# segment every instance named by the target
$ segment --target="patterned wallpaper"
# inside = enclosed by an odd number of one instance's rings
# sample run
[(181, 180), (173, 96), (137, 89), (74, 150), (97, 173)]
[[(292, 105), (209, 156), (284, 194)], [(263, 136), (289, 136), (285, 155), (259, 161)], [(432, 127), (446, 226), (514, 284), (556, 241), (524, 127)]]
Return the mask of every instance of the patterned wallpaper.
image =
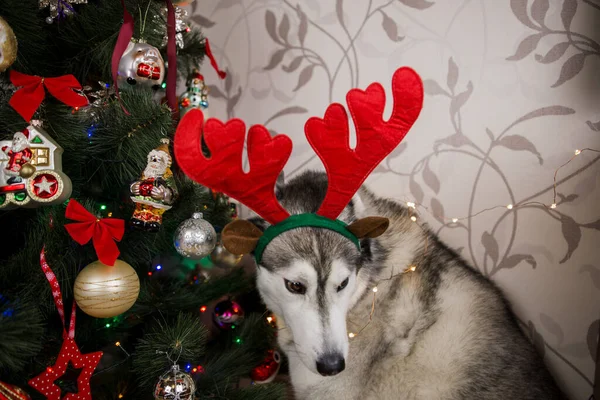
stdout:
[[(600, 317), (600, 266), (598, 246), (600, 238), (600, 153), (583, 152), (557, 174), (557, 208), (547, 208), (553, 201), (553, 172), (572, 157), (576, 148), (600, 148), (600, 0), (226, 0), (207, 0), (189, 5), (192, 21), (203, 26), (221, 66), (229, 70), (229, 78), (220, 82), (208, 66), (202, 70), (211, 86), (209, 115), (220, 118), (241, 117), (249, 124), (264, 123), (271, 131), (290, 134), (296, 146), (285, 171), (288, 178), (308, 168), (323, 168), (304, 137), (303, 125), (308, 116), (321, 116), (329, 102), (343, 102), (348, 89), (379, 81), (389, 90), (391, 75), (397, 67), (407, 65), (417, 70), (425, 81), (426, 96), (423, 113), (403, 143), (372, 175), (367, 183), (382, 196), (421, 204), (420, 214), (448, 244), (455, 248), (475, 267), (503, 288), (520, 320), (570, 398), (586, 400), (591, 396)], [(451, 220), (477, 214), (471, 218)]]

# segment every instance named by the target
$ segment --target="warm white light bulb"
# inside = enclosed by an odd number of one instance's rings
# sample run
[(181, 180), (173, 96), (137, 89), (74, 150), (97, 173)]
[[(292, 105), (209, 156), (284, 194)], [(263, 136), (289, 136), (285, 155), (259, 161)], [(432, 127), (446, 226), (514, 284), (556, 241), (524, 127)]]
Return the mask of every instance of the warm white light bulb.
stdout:
[(377, 293), (378, 289), (379, 288), (375, 287), (371, 290), (375, 293)]
[(452, 222), (455, 223), (457, 223), (458, 222), (458, 218), (452, 218)]
[(557, 208), (557, 204), (556, 203), (552, 203), (550, 206), (551, 209), (553, 209)]
[(574, 153), (575, 153), (576, 156), (580, 154), (581, 154), (581, 150), (577, 149), (576, 149)]
[(510, 210), (513, 209), (513, 205), (511, 204), (509, 204), (505, 207), (508, 207), (506, 208)]
[(354, 338), (355, 336), (355, 334), (351, 332), (348, 334), (349, 338)]
[(416, 222), (417, 218), (415, 216), (411, 216), (411, 218), (410, 219), (414, 222)]
[(406, 204), (409, 208), (413, 208), (413, 210), (416, 206), (417, 205), (413, 202), (407, 202)]
[(271, 323), (273, 319), (271, 316), (270, 316), (266, 318), (269, 323)]
[(412, 265), (409, 269), (409, 270), (414, 272), (416, 270), (416, 266)]

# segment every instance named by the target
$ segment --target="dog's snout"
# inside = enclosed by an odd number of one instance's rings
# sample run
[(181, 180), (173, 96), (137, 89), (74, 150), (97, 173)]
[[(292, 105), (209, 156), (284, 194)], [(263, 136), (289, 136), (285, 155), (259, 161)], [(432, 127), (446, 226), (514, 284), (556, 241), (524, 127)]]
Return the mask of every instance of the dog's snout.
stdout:
[(320, 357), (317, 361), (317, 370), (321, 375), (326, 376), (332, 376), (337, 374), (341, 372), (345, 369), (345, 361), (342, 355), (337, 353), (327, 353)]

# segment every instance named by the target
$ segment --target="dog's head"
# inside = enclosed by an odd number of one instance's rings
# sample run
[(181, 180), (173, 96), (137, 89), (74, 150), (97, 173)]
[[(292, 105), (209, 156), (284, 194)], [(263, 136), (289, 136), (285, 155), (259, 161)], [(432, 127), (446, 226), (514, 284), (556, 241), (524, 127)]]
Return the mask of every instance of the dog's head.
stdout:
[[(270, 241), (263, 252), (258, 265), (257, 284), (259, 291), (267, 306), (284, 322), (286, 331), (281, 335), (286, 345), (311, 371), (325, 376), (334, 375), (344, 370), (348, 349), (348, 334), (346, 328), (346, 313), (355, 299), (358, 285), (362, 293), (365, 287), (358, 284), (358, 271), (362, 268), (371, 245), (370, 239), (383, 233), (387, 227), (388, 221), (384, 218), (356, 218), (355, 205), (351, 203), (340, 218), (350, 223), (347, 228), (363, 239), (360, 250), (355, 243), (337, 232), (325, 228), (303, 227), (283, 232)], [(284, 186), (278, 186), (277, 198), (290, 212), (299, 214), (316, 212), (325, 194), (327, 186), (325, 174), (305, 173)], [(268, 226), (264, 220), (252, 220), (253, 228), (248, 221), (238, 221), (234, 224), (245, 225), (247, 229), (255, 229), (258, 237)], [(359, 198), (355, 196), (355, 203)]]

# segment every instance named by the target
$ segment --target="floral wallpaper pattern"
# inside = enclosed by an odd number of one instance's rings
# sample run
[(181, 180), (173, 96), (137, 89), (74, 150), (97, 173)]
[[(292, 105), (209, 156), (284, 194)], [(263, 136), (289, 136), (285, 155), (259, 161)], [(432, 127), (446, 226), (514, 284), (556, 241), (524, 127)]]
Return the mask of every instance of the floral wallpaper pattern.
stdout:
[(571, 399), (588, 399), (592, 393), (600, 320), (600, 266), (598, 244), (600, 237), (600, 152), (584, 151), (556, 174), (556, 201), (553, 184), (555, 170), (574, 156), (575, 149), (600, 149), (600, 1), (596, 0), (236, 0), (211, 0), (190, 4), (191, 20), (204, 28), (219, 62), (230, 74), (221, 82), (207, 66), (202, 69), (211, 87), (209, 115), (221, 118), (241, 117), (247, 124), (262, 123), (274, 133), (286, 133), (294, 139), (295, 149), (285, 171), (288, 178), (308, 168), (323, 169), (304, 137), (303, 124), (312, 115), (322, 116), (329, 102), (343, 102), (347, 90), (380, 81), (388, 91), (393, 70), (406, 64), (419, 72), (424, 80), (426, 95), (423, 113), (401, 146), (380, 165), (367, 182), (381, 196), (417, 203), (420, 216), (450, 245), (459, 251), (472, 265), (503, 288), (520, 321)]

